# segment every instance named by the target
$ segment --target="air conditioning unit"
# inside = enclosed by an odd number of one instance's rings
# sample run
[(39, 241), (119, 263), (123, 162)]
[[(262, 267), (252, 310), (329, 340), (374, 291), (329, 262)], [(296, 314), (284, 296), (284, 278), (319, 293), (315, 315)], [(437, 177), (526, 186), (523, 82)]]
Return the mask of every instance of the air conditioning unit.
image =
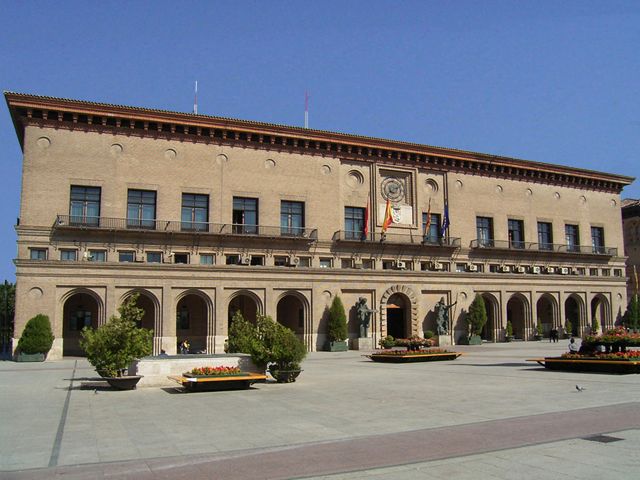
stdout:
[(240, 257), (240, 264), (243, 265), (250, 265), (251, 263), (251, 255), (244, 255)]
[(499, 271), (503, 273), (509, 273), (511, 270), (510, 266), (504, 265), (499, 267)]
[(531, 269), (531, 273), (536, 274), (540, 274), (541, 272), (541, 267), (537, 266), (532, 266)]
[(553, 267), (546, 267), (545, 270), (546, 273), (550, 274), (554, 274), (555, 272), (555, 268)]
[(402, 270), (406, 269), (406, 263), (403, 261), (396, 261), (395, 264), (396, 268)]
[(517, 266), (515, 270), (516, 270), (517, 273), (524, 273), (526, 272), (526, 268), (523, 266)]
[(443, 270), (443, 266), (442, 263), (435, 261), (437, 262), (432, 262), (431, 265), (432, 270), (436, 270), (439, 271)]
[(580, 273), (578, 269), (579, 268), (572, 268), (571, 271), (572, 274), (575, 275), (579, 275)]
[(299, 265), (300, 263), (300, 258), (292, 255), (293, 256), (289, 256), (288, 262), (289, 266), (293, 266), (294, 267)]
[(478, 270), (478, 266), (474, 264), (470, 263), (469, 262), (466, 266), (466, 270), (470, 272), (477, 272)]
[(569, 268), (565, 267), (563, 267), (559, 269), (559, 273), (562, 275), (566, 275), (569, 274)]

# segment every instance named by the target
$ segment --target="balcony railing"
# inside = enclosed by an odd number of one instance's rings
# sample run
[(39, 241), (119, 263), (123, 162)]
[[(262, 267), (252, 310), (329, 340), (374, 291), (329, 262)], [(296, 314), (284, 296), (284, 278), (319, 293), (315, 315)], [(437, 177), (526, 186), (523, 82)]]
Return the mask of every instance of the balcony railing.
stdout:
[(232, 236), (247, 236), (296, 239), (317, 240), (317, 229), (309, 228), (254, 225), (240, 224), (223, 224), (199, 222), (187, 222), (168, 220), (101, 217), (84, 217), (65, 215), (57, 215), (53, 228), (60, 229), (105, 230), (138, 231), (169, 232)]
[(527, 242), (502, 240), (473, 239), (470, 246), (473, 249), (488, 249), (501, 250), (535, 252), (566, 253), (573, 254), (584, 254), (610, 256), (617, 256), (617, 248), (613, 247), (582, 245), (575, 245)]
[(421, 234), (405, 234), (389, 233), (383, 234), (376, 232), (371, 232), (365, 237), (361, 231), (350, 231), (340, 230), (335, 232), (333, 239), (335, 241), (347, 242), (376, 243), (406, 245), (424, 246), (435, 247), (456, 248), (460, 247), (460, 238), (448, 237), (437, 237), (425, 236)]

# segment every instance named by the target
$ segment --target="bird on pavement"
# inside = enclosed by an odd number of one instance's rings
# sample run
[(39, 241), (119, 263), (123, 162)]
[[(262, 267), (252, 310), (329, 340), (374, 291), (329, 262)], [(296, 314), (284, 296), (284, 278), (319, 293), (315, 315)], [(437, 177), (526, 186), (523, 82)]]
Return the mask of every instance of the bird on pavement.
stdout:
[(582, 392), (582, 391), (586, 390), (586, 387), (580, 386), (581, 385), (576, 385), (575, 387), (578, 392)]

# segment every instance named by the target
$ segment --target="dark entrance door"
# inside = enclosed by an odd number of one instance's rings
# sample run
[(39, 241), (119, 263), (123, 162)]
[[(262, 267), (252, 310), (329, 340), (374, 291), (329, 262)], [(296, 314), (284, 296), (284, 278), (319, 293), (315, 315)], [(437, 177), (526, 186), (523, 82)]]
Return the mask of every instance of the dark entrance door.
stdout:
[(395, 306), (389, 306), (387, 309), (387, 334), (395, 338), (407, 338), (405, 324), (404, 311), (402, 308)]

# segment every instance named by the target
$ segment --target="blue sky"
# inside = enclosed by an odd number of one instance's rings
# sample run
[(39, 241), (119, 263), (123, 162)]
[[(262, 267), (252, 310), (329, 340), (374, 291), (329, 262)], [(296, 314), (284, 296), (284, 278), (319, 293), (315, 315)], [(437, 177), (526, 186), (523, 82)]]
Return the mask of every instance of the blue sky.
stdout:
[[(192, 111), (194, 79), (199, 81), (199, 113), (302, 126), (305, 88), (310, 91), (310, 127), (436, 145), (637, 176), (640, 150), (640, 2), (634, 1), (356, 1), (120, 1), (98, 2), (0, 0), (0, 86), (2, 90), (180, 111)], [(0, 111), (2, 186), (0, 190), (0, 279), (15, 279), (15, 223), (19, 210), (21, 153), (4, 101)], [(623, 191), (623, 197), (640, 198), (638, 181)]]

